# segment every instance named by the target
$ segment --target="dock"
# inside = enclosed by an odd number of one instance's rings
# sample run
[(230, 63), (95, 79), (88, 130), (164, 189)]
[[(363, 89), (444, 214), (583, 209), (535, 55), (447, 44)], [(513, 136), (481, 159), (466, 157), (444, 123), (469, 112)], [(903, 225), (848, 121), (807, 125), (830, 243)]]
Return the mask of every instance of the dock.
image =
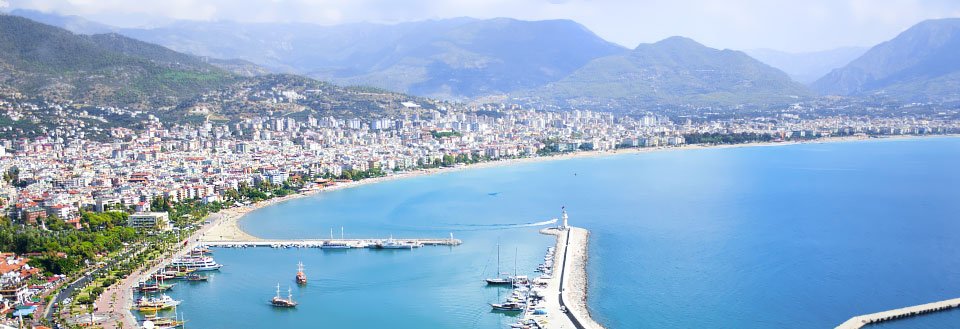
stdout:
[[(209, 247), (223, 247), (227, 248), (258, 247), (289, 248), (319, 248), (327, 244), (341, 244), (349, 246), (351, 248), (365, 248), (378, 246), (391, 239), (385, 239), (366, 238), (362, 239), (261, 239), (246, 241), (236, 241), (232, 240), (226, 241), (210, 241), (204, 240), (198, 244)], [(462, 240), (451, 238), (392, 238), (394, 242), (418, 246), (456, 246), (462, 244)]]
[(835, 328), (838, 329), (857, 329), (872, 324), (888, 321), (896, 320), (926, 314), (952, 309), (960, 307), (960, 298), (956, 298), (947, 300), (912, 306), (870, 314), (856, 316), (848, 320)]

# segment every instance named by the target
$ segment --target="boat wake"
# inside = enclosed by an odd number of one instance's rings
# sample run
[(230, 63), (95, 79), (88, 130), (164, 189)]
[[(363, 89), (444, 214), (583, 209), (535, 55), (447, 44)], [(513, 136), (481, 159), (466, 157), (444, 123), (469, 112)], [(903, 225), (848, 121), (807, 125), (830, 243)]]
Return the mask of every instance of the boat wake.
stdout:
[(558, 222), (558, 218), (554, 218), (549, 220), (536, 222), (522, 223), (510, 223), (488, 224), (450, 224), (454, 226), (465, 227), (469, 227), (479, 229), (502, 229), (513, 228), (532, 227), (549, 225), (554, 224)]

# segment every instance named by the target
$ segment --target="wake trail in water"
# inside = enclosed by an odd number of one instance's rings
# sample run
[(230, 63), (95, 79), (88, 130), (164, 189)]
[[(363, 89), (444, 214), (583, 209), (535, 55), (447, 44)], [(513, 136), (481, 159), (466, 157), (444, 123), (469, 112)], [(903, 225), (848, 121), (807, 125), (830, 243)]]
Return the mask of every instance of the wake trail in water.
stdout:
[(549, 220), (536, 222), (524, 223), (510, 223), (488, 224), (448, 224), (452, 226), (473, 227), (498, 228), (509, 228), (530, 227), (541, 226), (553, 224), (558, 221), (557, 217)]

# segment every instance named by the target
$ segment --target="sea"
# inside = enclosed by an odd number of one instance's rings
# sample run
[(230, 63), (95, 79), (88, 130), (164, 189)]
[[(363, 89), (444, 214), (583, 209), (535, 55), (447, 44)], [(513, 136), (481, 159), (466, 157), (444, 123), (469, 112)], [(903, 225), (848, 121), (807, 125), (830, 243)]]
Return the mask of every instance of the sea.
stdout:
[[(333, 250), (285, 248), (215, 248), (213, 256), (225, 266), (205, 283), (180, 282), (169, 294), (184, 302), (176, 311), (188, 320), (186, 328), (505, 328), (517, 318), (490, 311), (489, 304), (508, 297), (508, 289), (487, 287), (482, 279), (504, 273), (531, 275), (555, 239), (537, 232), (554, 224), (565, 206), (572, 225), (590, 229), (588, 306), (593, 316), (608, 328), (832, 328), (855, 315), (960, 297), (960, 138), (943, 137), (725, 148), (683, 149), (515, 164), (408, 178), (321, 193), (260, 209), (240, 219), (241, 228), (257, 237), (286, 239), (340, 237), (355, 238), (458, 238), (464, 243), (454, 247), (427, 247), (411, 250)], [(875, 328), (960, 328), (960, 311), (949, 311), (870, 327)], [(275, 309), (268, 304), (278, 288), (300, 303), (296, 309)], [(304, 263), (309, 282), (305, 287), (294, 284), (298, 261)]]

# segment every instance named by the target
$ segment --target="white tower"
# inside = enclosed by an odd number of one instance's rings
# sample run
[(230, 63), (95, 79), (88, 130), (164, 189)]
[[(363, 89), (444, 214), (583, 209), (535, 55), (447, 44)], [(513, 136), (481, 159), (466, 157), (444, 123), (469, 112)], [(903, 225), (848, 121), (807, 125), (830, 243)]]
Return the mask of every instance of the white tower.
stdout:
[(569, 228), (568, 223), (568, 216), (565, 210), (565, 207), (562, 207), (562, 229), (564, 229), (565, 230)]

